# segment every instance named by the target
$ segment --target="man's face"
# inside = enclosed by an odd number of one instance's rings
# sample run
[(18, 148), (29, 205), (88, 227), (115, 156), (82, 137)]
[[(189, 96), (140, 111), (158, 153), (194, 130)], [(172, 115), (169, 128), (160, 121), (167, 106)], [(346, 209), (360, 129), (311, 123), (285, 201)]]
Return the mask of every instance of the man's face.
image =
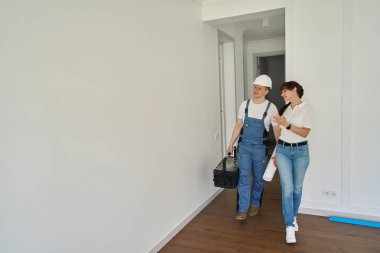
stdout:
[(253, 98), (265, 98), (265, 96), (269, 93), (269, 89), (267, 87), (255, 84), (253, 87)]

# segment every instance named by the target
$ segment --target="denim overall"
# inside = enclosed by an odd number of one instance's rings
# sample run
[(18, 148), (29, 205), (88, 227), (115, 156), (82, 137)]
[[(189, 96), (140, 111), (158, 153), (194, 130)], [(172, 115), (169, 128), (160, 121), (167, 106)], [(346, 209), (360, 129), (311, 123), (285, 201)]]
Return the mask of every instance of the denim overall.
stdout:
[[(269, 102), (263, 115), (262, 119), (252, 118), (248, 117), (248, 107), (250, 102), (250, 98), (246, 104), (244, 121), (242, 129), (242, 133), (239, 141), (238, 152), (239, 180), (237, 189), (239, 194), (238, 207), (238, 211), (243, 212), (247, 212), (249, 208), (249, 205), (255, 206), (256, 208), (260, 208), (260, 200), (264, 185), (263, 175), (266, 167), (267, 157), (267, 147), (265, 143), (268, 139), (268, 132), (265, 127), (264, 120), (271, 103)], [(250, 182), (251, 174), (253, 178), (252, 194), (250, 194)]]

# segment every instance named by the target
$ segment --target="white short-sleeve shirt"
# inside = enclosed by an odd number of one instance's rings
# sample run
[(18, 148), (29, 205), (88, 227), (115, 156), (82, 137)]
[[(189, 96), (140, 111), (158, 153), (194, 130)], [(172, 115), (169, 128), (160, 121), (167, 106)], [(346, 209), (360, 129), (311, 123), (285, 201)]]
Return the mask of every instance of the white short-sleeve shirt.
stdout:
[[(263, 103), (259, 104), (254, 104), (253, 99), (252, 98), (251, 100), (248, 107), (248, 117), (259, 119), (262, 119), (264, 113), (269, 102), (270, 101), (266, 100)], [(269, 131), (269, 125), (271, 124), (276, 127), (277, 123), (273, 121), (273, 116), (278, 115), (278, 111), (276, 106), (272, 103), (271, 104), (268, 109), (267, 115), (264, 120), (264, 124), (267, 131)], [(245, 111), (246, 105), (248, 100), (247, 100), (243, 102), (242, 102), (239, 109), (238, 119), (242, 119), (244, 123)]]
[[(287, 120), (289, 124), (302, 128), (312, 128), (312, 109), (310, 105), (305, 102), (302, 102), (302, 103), (296, 106), (292, 109), (290, 105), (288, 107), (283, 114), (283, 115)], [(286, 127), (280, 126), (281, 130), (281, 133), (279, 139), (289, 143), (296, 143), (304, 141), (308, 140), (307, 139), (295, 133), (290, 130), (286, 129)]]

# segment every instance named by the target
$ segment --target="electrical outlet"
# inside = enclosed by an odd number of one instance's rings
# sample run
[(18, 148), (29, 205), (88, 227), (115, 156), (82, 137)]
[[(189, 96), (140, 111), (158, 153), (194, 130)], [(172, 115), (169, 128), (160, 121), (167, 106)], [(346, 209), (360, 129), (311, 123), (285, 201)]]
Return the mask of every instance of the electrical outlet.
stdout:
[(322, 195), (328, 197), (336, 197), (337, 193), (336, 191), (330, 190), (322, 190)]

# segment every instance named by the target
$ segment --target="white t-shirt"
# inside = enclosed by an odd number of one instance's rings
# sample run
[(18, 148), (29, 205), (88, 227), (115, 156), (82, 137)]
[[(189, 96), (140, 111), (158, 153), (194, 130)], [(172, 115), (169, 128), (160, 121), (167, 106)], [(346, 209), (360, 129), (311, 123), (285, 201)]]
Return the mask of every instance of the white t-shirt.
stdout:
[[(302, 102), (302, 103), (296, 106), (292, 109), (290, 105), (288, 107), (283, 114), (283, 115), (291, 125), (292, 125), (303, 128), (312, 128), (312, 109), (310, 105), (305, 102)], [(289, 130), (282, 126), (280, 126), (281, 130), (281, 133), (279, 139), (289, 143), (296, 143), (304, 141), (308, 140), (307, 139)]]
[[(270, 101), (266, 100), (261, 104), (254, 104), (253, 99), (251, 99), (251, 100), (248, 107), (248, 117), (259, 119), (262, 119), (264, 113), (269, 102)], [(273, 116), (278, 115), (278, 111), (276, 106), (272, 103), (271, 104), (268, 109), (267, 115), (264, 120), (265, 127), (268, 132), (269, 130), (269, 125), (271, 124), (276, 127), (277, 123), (273, 121)], [(243, 102), (242, 102), (239, 109), (238, 119), (242, 119), (244, 123), (244, 121), (246, 104), (247, 104), (247, 100)]]

